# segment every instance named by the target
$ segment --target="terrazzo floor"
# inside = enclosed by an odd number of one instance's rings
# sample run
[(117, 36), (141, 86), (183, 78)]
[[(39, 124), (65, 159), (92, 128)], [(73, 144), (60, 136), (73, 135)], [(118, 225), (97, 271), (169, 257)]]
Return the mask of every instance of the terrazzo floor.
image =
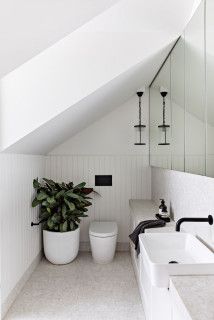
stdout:
[(121, 252), (116, 254), (114, 261), (106, 265), (99, 265), (94, 263), (91, 257), (90, 253), (80, 253), (76, 260), (70, 264), (62, 266), (57, 266), (50, 264), (47, 260), (43, 259), (29, 280), (6, 316), (5, 320), (65, 320), (65, 319), (78, 320), (145, 320), (144, 314), (133, 270), (129, 253)]

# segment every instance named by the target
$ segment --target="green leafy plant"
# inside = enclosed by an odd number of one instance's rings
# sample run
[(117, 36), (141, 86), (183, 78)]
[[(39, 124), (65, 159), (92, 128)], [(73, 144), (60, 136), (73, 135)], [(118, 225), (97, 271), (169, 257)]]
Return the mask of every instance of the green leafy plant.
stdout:
[(33, 180), (33, 186), (36, 191), (36, 195), (32, 202), (32, 207), (40, 206), (39, 223), (43, 223), (43, 229), (51, 231), (59, 232), (63, 232), (72, 231), (78, 228), (79, 222), (80, 224), (82, 218), (87, 216), (88, 207), (93, 204), (89, 201), (91, 199), (88, 195), (93, 192), (96, 192), (91, 188), (86, 188), (86, 183), (84, 182), (74, 186), (73, 182), (65, 183), (59, 183), (49, 179), (43, 178), (41, 183), (38, 178)]

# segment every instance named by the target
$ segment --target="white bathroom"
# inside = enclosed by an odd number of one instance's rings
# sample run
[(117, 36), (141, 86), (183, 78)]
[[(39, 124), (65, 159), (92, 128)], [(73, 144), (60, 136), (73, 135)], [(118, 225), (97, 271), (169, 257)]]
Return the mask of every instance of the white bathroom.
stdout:
[(214, 0), (55, 0), (28, 0), (16, 1), (8, 0), (0, 5), (1, 50), (0, 57), (0, 124), (1, 278), (0, 296), (2, 320), (207, 320), (214, 320), (214, 89)]

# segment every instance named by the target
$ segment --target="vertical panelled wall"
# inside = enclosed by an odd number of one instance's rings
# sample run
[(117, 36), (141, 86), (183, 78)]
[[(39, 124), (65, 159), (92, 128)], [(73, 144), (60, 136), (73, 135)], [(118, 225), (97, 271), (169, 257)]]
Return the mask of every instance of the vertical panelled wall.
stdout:
[[(119, 231), (118, 242), (121, 243), (121, 249), (127, 248), (126, 244), (128, 243), (129, 225), (129, 199), (139, 198), (140, 199), (148, 199), (151, 197), (150, 174), (150, 169), (148, 166), (148, 156), (146, 155), (98, 155), (49, 155), (46, 160), (46, 176), (59, 181), (73, 181), (77, 184), (81, 181), (85, 181), (89, 186), (94, 187), (100, 196), (95, 195), (93, 205), (89, 210), (89, 217), (82, 220), (81, 228), (81, 243), (89, 242), (88, 233), (88, 228), (90, 220), (98, 220), (109, 221), (114, 220), (118, 222)], [(113, 186), (95, 187), (95, 174), (112, 174)]]
[[(138, 122), (138, 98), (135, 93), (128, 101), (89, 126), (56, 148), (47, 156), (46, 171), (46, 175), (56, 180), (63, 181), (73, 180), (75, 184), (81, 181), (86, 181), (88, 185), (94, 187), (101, 194), (94, 198), (93, 205), (90, 209), (88, 218), (83, 219), (81, 226), (81, 246), (88, 243), (88, 228), (90, 220), (114, 220), (118, 222), (119, 231), (118, 240), (122, 248), (128, 248), (129, 222), (129, 198), (151, 199), (151, 185), (149, 162), (148, 112), (149, 107), (148, 98), (148, 93), (146, 90), (142, 100), (142, 117), (143, 121), (147, 126), (143, 131), (143, 141), (147, 144), (142, 146), (137, 146), (133, 144), (139, 139), (139, 131), (135, 137), (134, 125)], [(94, 186), (96, 174), (105, 175), (112, 175), (113, 186), (97, 187)]]
[(134, 146), (135, 138), (134, 126), (138, 118), (138, 99), (135, 94), (130, 100), (61, 145), (56, 148), (48, 156), (40, 156), (5, 154), (0, 155), (0, 181), (2, 236), (2, 282), (2, 293), (3, 315), (16, 297), (20, 289), (32, 271), (35, 263), (39, 261), (39, 254), (41, 250), (41, 231), (39, 227), (31, 227), (30, 223), (37, 220), (38, 212), (37, 208), (31, 209), (31, 201), (34, 191), (32, 185), (33, 178), (37, 177), (41, 178), (45, 176), (60, 181), (73, 181), (77, 184), (81, 181), (86, 181), (88, 185), (94, 187), (95, 179), (95, 174), (112, 174), (113, 180), (113, 187), (95, 187), (100, 194), (94, 198), (93, 205), (89, 211), (89, 217), (84, 219), (81, 224), (81, 249), (88, 250), (89, 246), (88, 229), (90, 220), (116, 220), (119, 226), (118, 249), (124, 250), (128, 248), (129, 221), (129, 198), (151, 198), (151, 183), (148, 150), (148, 96), (146, 92), (143, 102), (143, 119), (147, 125), (143, 133), (146, 146)]
[(19, 155), (15, 155), (0, 154), (0, 188), (1, 210), (1, 292), (2, 312), (5, 312), (16, 296), (17, 286), (23, 276), (40, 253), (41, 249), (41, 231), (39, 227), (33, 228), (29, 224), (37, 219), (38, 209), (31, 209), (31, 201), (33, 194), (32, 180), (36, 177), (41, 177), (45, 175), (45, 158), (41, 156)]

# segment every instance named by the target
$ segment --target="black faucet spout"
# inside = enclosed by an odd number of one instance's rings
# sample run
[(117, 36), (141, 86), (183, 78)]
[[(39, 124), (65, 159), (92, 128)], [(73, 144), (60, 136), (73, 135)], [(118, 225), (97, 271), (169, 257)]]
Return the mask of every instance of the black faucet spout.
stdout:
[(176, 231), (180, 231), (181, 224), (184, 222), (208, 222), (211, 226), (213, 223), (213, 217), (212, 215), (208, 215), (208, 217), (206, 218), (189, 217), (185, 217), (180, 219), (176, 222)]

